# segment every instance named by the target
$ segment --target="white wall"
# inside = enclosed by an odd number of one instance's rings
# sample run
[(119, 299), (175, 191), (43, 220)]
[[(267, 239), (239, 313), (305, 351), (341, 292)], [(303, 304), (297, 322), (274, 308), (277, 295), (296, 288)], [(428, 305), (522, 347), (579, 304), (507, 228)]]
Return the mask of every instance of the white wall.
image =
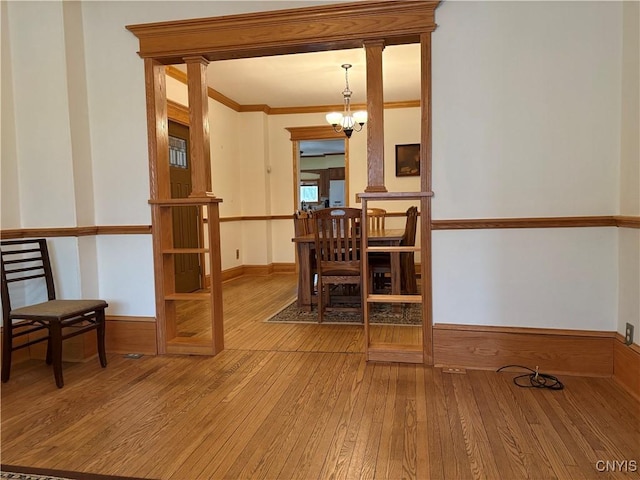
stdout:
[[(620, 214), (640, 216), (640, 2), (625, 2), (623, 8), (623, 25), (622, 48), (623, 53), (622, 74), (622, 90), (620, 180)], [(619, 229), (618, 257), (619, 271), (618, 324), (616, 329), (624, 336), (626, 323), (630, 323), (635, 326), (635, 343), (640, 344), (640, 229)]]
[[(437, 9), (438, 28), (433, 37), (433, 207), (434, 219), (600, 215), (613, 215), (618, 211), (618, 159), (620, 154), (621, 4), (593, 2), (445, 2)], [(584, 228), (433, 232), (434, 323), (452, 323), (613, 330), (617, 313), (616, 230)]]
[(436, 11), (438, 27), (433, 36), (433, 150), (434, 218), (471, 218), (590, 215), (611, 215), (617, 212), (619, 171), (617, 165), (620, 149), (620, 121), (621, 3), (603, 2), (443, 2)]
[(615, 329), (616, 281), (616, 230), (612, 228), (575, 228), (571, 229), (533, 229), (436, 231), (433, 236), (433, 307), (434, 323), (490, 325), (611, 331)]
[[(63, 15), (61, 3), (43, 2), (28, 2), (23, 4), (8, 3), (10, 56), (13, 93), (13, 114), (15, 125), (15, 140), (18, 171), (18, 198), (12, 199), (20, 204), (21, 228), (75, 226), (76, 220), (72, 156), (67, 79)], [(46, 17), (49, 21), (37, 21)]]
[(2, 107), (0, 111), (0, 129), (2, 136), (0, 147), (0, 227), (4, 229), (19, 228), (21, 223), (20, 213), (18, 169), (13, 94), (13, 79), (11, 61), (8, 9), (8, 2), (0, 2), (0, 56), (1, 60), (0, 77), (0, 91)]

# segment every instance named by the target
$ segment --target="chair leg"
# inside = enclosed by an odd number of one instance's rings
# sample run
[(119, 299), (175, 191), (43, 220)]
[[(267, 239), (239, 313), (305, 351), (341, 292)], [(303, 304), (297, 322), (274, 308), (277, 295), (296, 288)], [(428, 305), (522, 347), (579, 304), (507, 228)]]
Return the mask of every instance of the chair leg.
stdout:
[(47, 341), (46, 357), (45, 358), (47, 366), (52, 364), (52, 354), (51, 341), (51, 337), (50, 334)]
[(10, 324), (5, 326), (3, 336), (2, 365), (1, 380), (4, 384), (9, 380), (10, 374), (12, 354), (12, 335), (13, 337), (12, 327), (9, 320), (4, 322)]
[(56, 384), (58, 388), (62, 388), (64, 384), (62, 369), (62, 332), (60, 321), (52, 321), (50, 324), (49, 330), (51, 349), (52, 362)]
[(105, 368), (107, 365), (107, 361), (105, 345), (105, 313), (103, 309), (96, 313), (96, 319), (98, 323), (97, 332), (97, 345), (101, 367)]
[(408, 294), (417, 294), (417, 288), (416, 273), (415, 268), (414, 257), (412, 253), (403, 255), (401, 264), (402, 276), (402, 291)]
[(318, 296), (317, 294), (318, 300), (318, 323), (322, 323), (323, 321), (324, 310), (325, 302), (325, 294), (324, 292), (325, 288), (320, 276), (318, 278)]

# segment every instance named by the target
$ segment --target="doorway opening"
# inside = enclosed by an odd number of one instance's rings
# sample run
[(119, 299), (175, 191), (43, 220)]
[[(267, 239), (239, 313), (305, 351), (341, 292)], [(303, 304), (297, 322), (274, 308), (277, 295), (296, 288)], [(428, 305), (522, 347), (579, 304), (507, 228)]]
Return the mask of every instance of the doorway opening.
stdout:
[(334, 140), (304, 140), (299, 142), (298, 179), (298, 196), (297, 209), (301, 211), (311, 211), (323, 208), (346, 206), (347, 202), (346, 189), (346, 168), (345, 141), (341, 139)]

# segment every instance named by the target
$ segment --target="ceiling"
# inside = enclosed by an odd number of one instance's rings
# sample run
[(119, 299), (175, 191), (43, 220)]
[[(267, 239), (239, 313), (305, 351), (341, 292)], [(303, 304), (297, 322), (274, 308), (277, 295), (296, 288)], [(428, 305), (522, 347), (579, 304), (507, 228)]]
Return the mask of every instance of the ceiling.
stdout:
[[(283, 107), (301, 107), (339, 105), (343, 102), (342, 92), (345, 87), (345, 76), (341, 65), (347, 63), (352, 64), (349, 74), (349, 84), (352, 91), (352, 103), (366, 103), (366, 71), (365, 50), (356, 49), (216, 61), (210, 63), (207, 72), (208, 83), (210, 87), (241, 105), (267, 105), (272, 108)], [(383, 81), (385, 102), (399, 102), (420, 99), (420, 44), (387, 46), (383, 52)], [(336, 153), (341, 142), (309, 142), (305, 147), (305, 155), (329, 153)], [(178, 65), (181, 70), (186, 71), (185, 65)]]
[[(353, 103), (366, 103), (366, 66), (364, 49), (352, 49), (265, 57), (214, 61), (209, 64), (207, 74), (209, 86), (241, 105), (267, 105), (271, 107), (298, 107), (341, 104), (345, 81), (342, 64), (349, 63), (354, 66), (348, 71)], [(383, 82), (385, 103), (420, 99), (420, 79), (419, 44), (387, 46), (383, 52)], [(181, 65), (182, 71), (187, 70)]]

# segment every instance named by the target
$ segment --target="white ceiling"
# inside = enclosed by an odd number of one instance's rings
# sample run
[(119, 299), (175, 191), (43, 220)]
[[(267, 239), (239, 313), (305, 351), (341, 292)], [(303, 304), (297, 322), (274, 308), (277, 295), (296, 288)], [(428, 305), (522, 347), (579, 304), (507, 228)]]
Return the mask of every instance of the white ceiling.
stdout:
[[(345, 82), (342, 64), (349, 63), (353, 65), (349, 72), (350, 87), (353, 92), (352, 101), (356, 103), (366, 103), (366, 70), (364, 49), (345, 50), (219, 61), (211, 62), (208, 67), (207, 75), (209, 86), (242, 105), (266, 104), (271, 107), (297, 107), (341, 104)], [(383, 52), (383, 81), (385, 102), (417, 100), (420, 94), (420, 79), (419, 44), (388, 46)]]
[[(321, 52), (218, 61), (211, 62), (208, 67), (207, 76), (209, 86), (241, 105), (267, 105), (271, 107), (299, 107), (339, 105), (343, 102), (342, 92), (345, 87), (344, 69), (340, 65), (347, 63), (352, 64), (349, 74), (350, 88), (353, 92), (352, 103), (366, 103), (366, 66), (364, 48)], [(399, 102), (420, 99), (420, 44), (387, 46), (383, 52), (383, 82), (385, 102)], [(305, 156), (336, 153), (344, 150), (343, 141), (305, 142), (304, 148)], [(178, 65), (181, 70), (186, 71), (185, 65)]]

